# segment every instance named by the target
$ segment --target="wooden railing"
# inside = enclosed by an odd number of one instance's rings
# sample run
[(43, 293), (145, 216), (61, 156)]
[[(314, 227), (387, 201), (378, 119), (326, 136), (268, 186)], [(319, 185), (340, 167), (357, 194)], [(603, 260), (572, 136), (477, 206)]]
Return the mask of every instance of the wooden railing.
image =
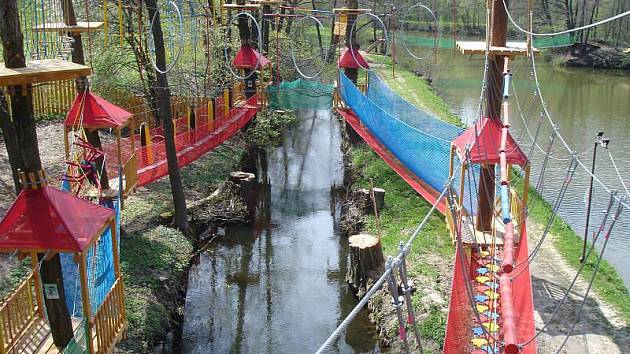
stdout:
[(136, 188), (138, 180), (137, 167), (137, 158), (134, 152), (129, 159), (125, 163), (123, 167), (123, 174), (125, 178), (123, 191), (123, 195), (128, 195), (128, 193)]
[(363, 92), (361, 93), (365, 94), (367, 93), (367, 89), (368, 87), (367, 83), (358, 83), (357, 86), (360, 92)]
[(117, 342), (121, 340), (124, 331), (127, 325), (125, 318), (124, 291), (122, 280), (123, 279), (119, 277), (114, 284), (100, 307), (95, 314), (92, 322), (94, 326), (94, 335), (96, 338), (96, 353), (110, 353)]
[(515, 189), (511, 188), (510, 191), (510, 209), (511, 215), (514, 220), (518, 225), (522, 225), (525, 220), (525, 214), (522, 200), (518, 194)]
[(29, 330), (33, 323), (41, 320), (35, 293), (35, 279), (32, 272), (18, 287), (10, 296), (6, 298), (0, 307), (0, 354), (9, 353), (20, 340)]
[(54, 114), (63, 114), (65, 115), (71, 106), (76, 96), (76, 85), (74, 80), (65, 80), (63, 81), (56, 81), (33, 86), (33, 102), (34, 114), (39, 117)]

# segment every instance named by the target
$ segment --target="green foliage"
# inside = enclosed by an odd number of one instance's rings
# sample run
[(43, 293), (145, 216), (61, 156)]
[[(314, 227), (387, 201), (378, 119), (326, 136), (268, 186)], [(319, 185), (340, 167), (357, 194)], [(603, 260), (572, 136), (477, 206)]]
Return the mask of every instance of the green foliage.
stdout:
[(446, 314), (438, 308), (434, 306), (429, 313), (429, 316), (421, 322), (419, 330), (423, 338), (430, 338), (437, 342), (441, 342), (444, 340), (446, 328)]
[(276, 146), (280, 144), (282, 132), (295, 120), (295, 116), (292, 112), (282, 111), (261, 111), (258, 114), (252, 126), (248, 130), (246, 134), (246, 138), (249, 143), (253, 145), (262, 147), (267, 146)]

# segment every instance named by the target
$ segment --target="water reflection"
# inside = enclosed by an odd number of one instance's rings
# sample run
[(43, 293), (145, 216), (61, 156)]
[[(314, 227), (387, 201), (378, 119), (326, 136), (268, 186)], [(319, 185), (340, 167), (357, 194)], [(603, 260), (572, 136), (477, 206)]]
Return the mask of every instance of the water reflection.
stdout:
[[(256, 218), (253, 225), (229, 228), (226, 235), (212, 250), (201, 255), (198, 263), (191, 268), (186, 304), (182, 346), (184, 353), (306, 353), (315, 351), (356, 303), (345, 284), (345, 273), (347, 266), (347, 241), (340, 236), (338, 224), (340, 208), (334, 196), (334, 187), (342, 185), (343, 169), (339, 123), (326, 111), (300, 112), (300, 121), (286, 136), (282, 146), (270, 151), (263, 164), (259, 162), (259, 182)], [(371, 352), (375, 347), (375, 333), (365, 313), (352, 324), (346, 337), (336, 343), (336, 350), (340, 353)]]

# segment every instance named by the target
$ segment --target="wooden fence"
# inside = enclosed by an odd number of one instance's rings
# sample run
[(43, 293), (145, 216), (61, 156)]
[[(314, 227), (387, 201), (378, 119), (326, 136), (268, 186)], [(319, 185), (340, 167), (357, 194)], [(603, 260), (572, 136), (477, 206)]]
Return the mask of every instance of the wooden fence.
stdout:
[(0, 354), (10, 353), (25, 334), (26, 335), (33, 324), (39, 322), (41, 319), (35, 292), (35, 278), (32, 272), (20, 285), (0, 306)]

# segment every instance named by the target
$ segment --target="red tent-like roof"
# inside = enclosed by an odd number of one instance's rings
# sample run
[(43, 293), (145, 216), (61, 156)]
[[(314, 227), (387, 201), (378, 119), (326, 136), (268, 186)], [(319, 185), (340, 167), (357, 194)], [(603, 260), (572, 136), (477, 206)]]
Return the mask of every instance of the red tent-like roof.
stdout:
[(354, 48), (351, 50), (346, 49), (342, 54), (338, 62), (338, 68), (357, 68), (368, 69), (369, 65), (362, 55), (360, 53), (358, 49)]
[[(501, 143), (502, 128), (499, 122), (495, 119), (483, 118), (477, 121), (474, 126), (467, 129), (451, 143), (457, 147), (457, 152), (461, 160), (466, 160), (465, 151), (468, 149), (472, 163), (490, 163), (495, 164), (500, 162), (499, 157), (499, 151)], [(528, 159), (509, 132), (508, 133), (506, 144), (507, 163), (521, 166), (527, 163)]]
[(271, 61), (254, 49), (249, 46), (242, 46), (232, 62), (232, 66), (237, 68), (248, 69), (260, 69), (265, 67), (272, 63)]
[(0, 250), (10, 251), (19, 250), (26, 252), (35, 251), (43, 252), (50, 250), (61, 252), (83, 252), (103, 230), (106, 224), (111, 221), (115, 214), (113, 210), (76, 197), (69, 193), (47, 186), (37, 189), (23, 189), (0, 223)]
[(88, 92), (78, 94), (75, 99), (64, 123), (65, 127), (75, 127), (82, 126), (92, 128), (116, 128), (124, 126), (133, 114), (123, 109), (88, 91)]

